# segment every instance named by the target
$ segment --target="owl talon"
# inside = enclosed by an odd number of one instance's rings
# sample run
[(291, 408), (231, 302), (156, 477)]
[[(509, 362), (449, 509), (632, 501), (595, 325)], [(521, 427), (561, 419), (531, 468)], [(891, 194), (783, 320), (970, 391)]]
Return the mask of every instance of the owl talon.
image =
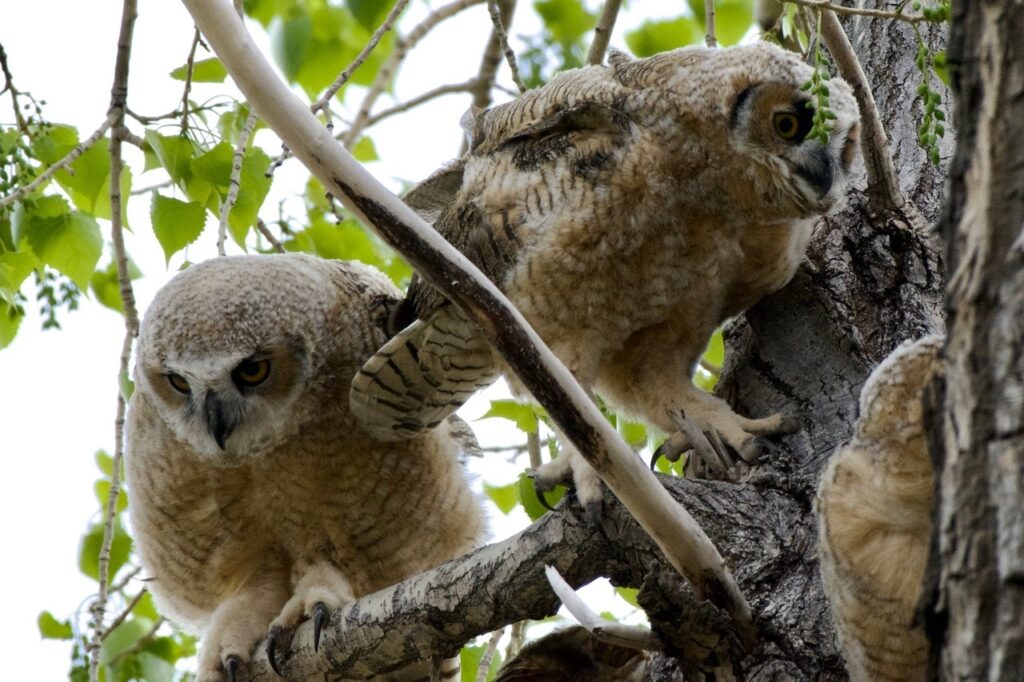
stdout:
[(281, 635), (282, 630), (279, 626), (272, 627), (268, 635), (265, 649), (269, 664), (274, 673), (280, 677), (284, 677), (275, 658), (277, 638)]
[(683, 453), (691, 448), (690, 442), (683, 433), (677, 432), (670, 435), (654, 452), (651, 458), (650, 465), (651, 470), (654, 471), (658, 460), (662, 457), (673, 463), (677, 462)]
[(542, 506), (549, 511), (554, 512), (555, 508), (549, 503), (546, 497), (547, 490), (538, 485), (536, 479), (533, 479), (534, 491), (537, 498)]
[(223, 664), (228, 681), (229, 682), (236, 682), (237, 673), (241, 663), (240, 657), (236, 655), (229, 655), (224, 659)]
[(314, 639), (314, 651), (318, 652), (322, 629), (325, 623), (329, 620), (330, 612), (327, 606), (320, 601), (313, 607)]

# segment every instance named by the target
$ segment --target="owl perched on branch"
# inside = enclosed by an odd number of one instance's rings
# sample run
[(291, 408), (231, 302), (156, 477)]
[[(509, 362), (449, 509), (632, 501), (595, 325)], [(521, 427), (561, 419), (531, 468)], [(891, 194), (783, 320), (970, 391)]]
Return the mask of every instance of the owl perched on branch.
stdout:
[[(830, 81), (832, 121), (827, 144), (811, 136), (814, 103), (802, 86), (813, 72), (794, 55), (768, 44), (726, 49), (685, 48), (636, 61), (614, 53), (609, 64), (568, 71), (514, 101), (480, 113), (467, 126), (472, 141), (469, 154), (412, 190), (405, 199), (500, 287), (585, 388), (596, 391), (613, 406), (674, 435), (665, 448), (671, 456), (694, 447), (697, 463), (719, 474), (760, 454), (759, 436), (796, 430), (799, 424), (778, 414), (754, 420), (735, 414), (725, 402), (694, 387), (691, 374), (715, 327), (788, 282), (803, 257), (815, 220), (842, 202), (858, 143), (858, 111), (848, 85), (837, 78)], [(367, 428), (385, 438), (429, 430), (503, 371), (502, 363), (467, 316), (424, 281), (416, 279), (391, 322), (397, 335), (366, 363), (352, 384), (352, 408)], [(594, 473), (572, 449), (538, 472), (542, 486), (573, 475), (582, 501), (594, 504), (601, 498)]]
[(383, 443), (361, 428), (349, 410), (348, 385), (363, 362), (386, 341), (385, 323), (400, 294), (384, 276), (360, 264), (323, 260), (297, 255), (221, 258), (196, 265), (179, 274), (158, 293), (141, 326), (127, 434), (127, 479), (131, 495), (130, 518), (143, 566), (153, 580), (148, 585), (164, 614), (202, 634), (199, 680), (233, 680), (263, 638), (273, 666), (288, 630), (307, 617), (315, 618), (314, 645), (329, 610), (471, 550), (483, 534), (481, 512), (464, 479), (459, 459), (462, 447), (475, 445), (464, 424), (455, 419), (407, 439)]

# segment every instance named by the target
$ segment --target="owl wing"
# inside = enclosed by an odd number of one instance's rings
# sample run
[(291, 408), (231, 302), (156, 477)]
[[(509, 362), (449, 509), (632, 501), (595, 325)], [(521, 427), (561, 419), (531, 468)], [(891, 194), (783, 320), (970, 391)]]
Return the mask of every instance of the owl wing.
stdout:
[[(545, 229), (543, 219), (529, 222), (522, 211), (517, 219), (497, 205), (484, 208), (476, 195), (480, 188), (507, 183), (510, 187), (509, 204), (522, 200), (511, 193), (529, 189), (514, 182), (516, 173), (529, 173), (548, 161), (567, 152), (581, 135), (620, 133), (624, 126), (621, 114), (606, 104), (586, 101), (563, 107), (528, 94), (519, 100), (478, 114), (467, 126), (473, 138), (469, 155), (434, 174), (408, 192), (403, 200), (500, 287), (519, 261), (526, 243), (531, 240), (530, 229)], [(462, 405), (473, 393), (498, 379), (500, 369), (492, 348), (474, 323), (436, 288), (414, 275), (405, 300), (392, 312), (388, 331), (396, 335), (363, 365), (351, 384), (350, 406), (365, 427), (379, 437), (398, 438), (433, 428)], [(467, 187), (466, 163), (473, 163), (472, 187)]]

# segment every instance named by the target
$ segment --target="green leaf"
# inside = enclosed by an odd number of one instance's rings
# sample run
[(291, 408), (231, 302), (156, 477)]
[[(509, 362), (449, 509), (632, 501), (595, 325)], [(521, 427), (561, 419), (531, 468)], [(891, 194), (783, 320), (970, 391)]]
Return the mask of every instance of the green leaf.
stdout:
[(740, 41), (752, 26), (754, 22), (752, 0), (728, 0), (724, 2), (716, 2), (715, 19), (715, 31), (717, 41), (724, 46), (735, 45)]
[(171, 256), (198, 238), (205, 226), (206, 210), (201, 204), (194, 202), (185, 202), (154, 193), (151, 209), (151, 219), (153, 230), (164, 251), (166, 259), (169, 263)]
[(4, 301), (0, 300), (0, 349), (7, 347), (14, 339), (24, 315), (23, 311), (18, 307), (10, 305)]
[[(533, 522), (549, 511), (542, 504), (539, 499), (532, 479), (526, 473), (522, 473), (518, 479), (519, 493), (519, 498), (524, 510)], [(545, 494), (549, 504), (553, 507), (560, 501), (565, 492), (564, 488), (559, 488)]]
[(628, 603), (634, 607), (640, 608), (637, 599), (638, 589), (618, 586), (615, 587), (615, 592)]
[(165, 136), (148, 129), (145, 134), (145, 138), (160, 164), (166, 171), (173, 182), (184, 188), (186, 183), (192, 176), (191, 162), (195, 153), (193, 145), (187, 138), (180, 136)]
[(77, 145), (79, 140), (77, 130), (70, 126), (56, 125), (49, 128), (42, 134), (34, 139), (32, 143), (32, 154), (39, 160), (48, 165), (52, 165), (61, 159)]
[[(98, 301), (104, 306), (123, 314), (123, 303), (118, 276), (116, 263), (112, 261), (106, 268), (94, 272), (90, 280), (90, 286)], [(136, 280), (143, 275), (131, 259), (128, 259), (128, 274), (130, 280)]]
[(41, 264), (30, 251), (10, 251), (0, 254), (0, 299), (10, 304), (14, 303), (14, 294), (20, 289), (21, 285), (33, 270)]
[(158, 620), (160, 616), (155, 606), (151, 592), (146, 592), (138, 601), (132, 612), (136, 616), (154, 621)]
[(375, 161), (379, 159), (379, 157), (372, 139), (364, 136), (359, 139), (352, 148), (352, 155), (359, 161), (365, 163)]
[[(224, 81), (227, 75), (227, 71), (218, 58), (214, 57), (199, 61), (193, 63), (192, 82), (204, 82), (211, 83)], [(187, 80), (187, 65), (183, 65), (175, 69), (170, 74), (171, 78), (181, 81)]]
[(92, 216), (76, 211), (49, 217), (34, 216), (29, 218), (24, 226), (24, 236), (36, 257), (46, 264), (56, 269), (68, 277), (81, 289), (87, 289), (94, 269), (102, 251), (103, 242), (99, 226)]
[[(111, 219), (110, 192), (110, 166), (109, 139), (101, 138), (77, 158), (68, 169), (59, 170), (54, 176), (63, 189), (68, 193), (77, 208), (98, 218)], [(121, 185), (122, 221), (126, 216), (127, 200), (131, 190), (132, 178), (130, 168), (123, 166), (120, 178)]]
[(648, 431), (646, 426), (642, 423), (631, 421), (620, 416), (617, 420), (617, 429), (627, 443), (634, 447), (641, 447), (646, 444), (648, 437)]
[(391, 278), (396, 284), (401, 285), (411, 275), (411, 270), (407, 264), (388, 247), (373, 236), (355, 220), (346, 220), (338, 226), (321, 218), (314, 220), (310, 227), (298, 233), (283, 246), (290, 251), (300, 251), (325, 258), (358, 260), (381, 270)]
[(233, 146), (225, 142), (221, 142), (208, 151), (192, 159), (191, 164), (193, 176), (205, 180), (222, 192), (227, 192), (229, 186), (234, 154)]
[(272, 181), (266, 174), (271, 162), (269, 157), (261, 148), (253, 147), (244, 153), (239, 181), (239, 190), (236, 201), (228, 216), (228, 226), (234, 240), (245, 249), (245, 240), (249, 230), (257, 221), (259, 210), (269, 191)]
[(345, 4), (349, 11), (359, 24), (370, 31), (374, 31), (383, 21), (390, 7), (391, 3), (386, 0), (346, 0)]
[(710, 364), (720, 368), (723, 366), (725, 353), (723, 333), (721, 327), (715, 331), (710, 339), (703, 355), (703, 359)]
[(107, 477), (112, 476), (113, 470), (113, 458), (110, 454), (103, 450), (98, 450), (94, 456), (95, 461), (100, 471)]
[[(96, 581), (99, 577), (98, 559), (103, 537), (103, 525), (99, 523), (93, 523), (82, 538), (79, 547), (78, 567), (81, 572), (88, 577)], [(120, 568), (127, 560), (131, 550), (131, 540), (124, 530), (118, 518), (114, 520), (114, 535), (111, 547), (108, 576), (111, 582)]]
[(515, 507), (519, 501), (518, 486), (518, 481), (504, 486), (493, 486), (484, 482), (484, 490), (487, 495), (505, 515), (509, 514)]
[(306, 60), (306, 56), (312, 37), (313, 28), (311, 19), (307, 13), (285, 19), (275, 19), (270, 26), (271, 47), (274, 58), (288, 82), (296, 82), (299, 73)]
[(152, 623), (145, 619), (133, 618), (123, 622), (111, 631), (104, 640), (100, 655), (100, 661), (105, 665), (109, 665), (113, 658), (133, 645), (152, 627)]
[(692, 19), (681, 17), (677, 19), (644, 22), (640, 27), (626, 34), (626, 42), (631, 51), (638, 57), (645, 57), (697, 42), (702, 32)]
[(557, 42), (573, 42), (595, 26), (596, 22), (595, 15), (587, 11), (583, 4), (580, 0), (535, 0), (534, 7), (543, 20), (553, 39)]
[(119, 372), (118, 377), (119, 390), (125, 402), (129, 401), (134, 391), (135, 386), (127, 370)]
[(174, 664), (163, 659), (146, 651), (140, 651), (133, 656), (138, 667), (139, 674), (138, 679), (145, 680), (145, 682), (172, 682), (175, 678), (176, 669)]
[(538, 411), (533, 405), (505, 399), (491, 401), (489, 410), (477, 420), (492, 418), (501, 418), (513, 421), (520, 430), (529, 433), (536, 433), (538, 424)]
[[(109, 480), (99, 479), (94, 482), (94, 492), (100, 505), (101, 509), (106, 509), (109, 498), (111, 484)], [(127, 497), (123, 487), (118, 490), (118, 498), (115, 506), (115, 510), (118, 514), (127, 508)]]
[(43, 639), (49, 639), (68, 640), (73, 638), (73, 631), (69, 621), (59, 621), (48, 611), (41, 611), (38, 617), (37, 623), (40, 634)]

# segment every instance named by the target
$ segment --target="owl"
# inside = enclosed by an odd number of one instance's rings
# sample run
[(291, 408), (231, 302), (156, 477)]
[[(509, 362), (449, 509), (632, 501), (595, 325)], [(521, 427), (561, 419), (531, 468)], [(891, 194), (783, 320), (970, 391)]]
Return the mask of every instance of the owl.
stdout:
[[(842, 203), (858, 145), (859, 114), (848, 84), (838, 79), (829, 80), (831, 129), (826, 142), (811, 136), (815, 102), (803, 88), (813, 71), (793, 54), (766, 43), (726, 49), (690, 47), (637, 60), (613, 53), (609, 64), (568, 71), (512, 102), (482, 112), (466, 125), (472, 140), (468, 154), (412, 190), (406, 201), (496, 283), (583, 386), (621, 411), (671, 434), (667, 455), (694, 448), (695, 460), (710, 472), (726, 472), (759, 456), (760, 436), (796, 430), (800, 424), (777, 413), (757, 420), (738, 415), (723, 401), (693, 386), (691, 375), (715, 327), (788, 282), (802, 259), (816, 219)], [(415, 280), (389, 323), (397, 335), (363, 366), (352, 385), (352, 410), (369, 429), (385, 438), (432, 429), (478, 388), (493, 381), (505, 368), (468, 316), (422, 280)], [(536, 473), (542, 489), (573, 476), (583, 504), (599, 504), (600, 492), (595, 474), (572, 448)]]
[(651, 654), (645, 651), (640, 651), (602, 642), (582, 627), (575, 626), (556, 631), (529, 644), (503, 666), (493, 682), (577, 682), (583, 680), (590, 682), (642, 682), (647, 679), (646, 673)]
[(401, 293), (382, 275), (364, 265), (293, 255), (217, 258), (180, 272), (156, 296), (141, 326), (127, 428), (126, 474), (131, 497), (130, 520), (142, 566), (152, 578), (148, 585), (163, 614), (203, 636), (197, 674), (203, 682), (235, 678), (264, 637), (272, 666), (282, 633), (307, 617), (315, 618), (315, 641), (328, 611), (460, 555), (477, 545), (484, 530), (479, 503), (466, 484), (459, 455), (469, 444), (463, 422), (452, 420), (404, 440), (381, 441), (360, 427), (349, 408), (348, 387), (357, 370), (386, 340), (384, 326)]
[(915, 611), (921, 594), (932, 529), (933, 475), (922, 419), (922, 391), (940, 367), (938, 359), (942, 338), (933, 336), (902, 344), (872, 372), (861, 393), (860, 414), (853, 439), (833, 456), (822, 477), (814, 504), (819, 526), (821, 572), (847, 668), (854, 682), (877, 680), (909, 682), (925, 679), (929, 646), (922, 626), (915, 622)]

